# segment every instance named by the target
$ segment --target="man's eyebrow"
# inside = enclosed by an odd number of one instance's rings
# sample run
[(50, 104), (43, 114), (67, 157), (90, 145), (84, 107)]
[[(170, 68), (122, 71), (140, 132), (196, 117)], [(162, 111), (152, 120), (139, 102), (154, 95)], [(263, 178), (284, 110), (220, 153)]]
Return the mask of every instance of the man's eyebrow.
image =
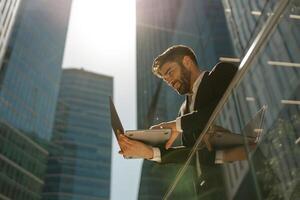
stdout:
[(164, 75), (168, 74), (169, 70), (170, 72), (171, 67), (169, 67), (166, 72), (165, 72), (163, 76), (166, 76)]

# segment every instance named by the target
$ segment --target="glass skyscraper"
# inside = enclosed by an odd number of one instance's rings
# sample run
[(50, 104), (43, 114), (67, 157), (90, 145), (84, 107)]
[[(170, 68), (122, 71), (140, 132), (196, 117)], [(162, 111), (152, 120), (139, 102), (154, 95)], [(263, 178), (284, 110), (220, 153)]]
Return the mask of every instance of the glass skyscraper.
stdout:
[(0, 108), (1, 118), (16, 128), (21, 130), (25, 133), (49, 140), (51, 136), (53, 122), (56, 102), (59, 88), (59, 82), (61, 74), (61, 67), (70, 12), (71, 0), (40, 1), (36, 0), (27, 0), (21, 2), (9, 44), (6, 51), (5, 59), (7, 62), (2, 66), (0, 80)]
[(85, 71), (82, 69), (65, 69), (62, 76), (53, 132), (53, 149), (50, 153), (46, 178), (46, 182), (43, 195), (44, 199), (51, 200), (75, 199), (78, 200), (96, 200), (109, 199), (110, 195), (111, 162), (112, 140), (112, 135), (110, 123), (110, 114), (108, 97), (113, 95), (113, 78), (108, 76), (101, 75)]
[[(149, 128), (150, 125), (158, 123), (162, 121), (173, 120), (176, 118), (179, 108), (184, 99), (160, 80), (152, 74), (151, 68), (154, 58), (167, 48), (176, 44), (181, 44), (189, 46), (193, 48), (198, 59), (200, 67), (205, 70), (209, 70), (219, 61), (221, 57), (234, 57), (234, 53), (227, 26), (222, 3), (218, 0), (208, 1), (200, 0), (166, 0), (162, 1), (156, 0), (147, 1), (141, 0), (137, 0), (137, 78), (138, 128)], [(139, 194), (139, 199), (161, 199), (167, 188), (172, 181), (179, 167), (178, 165), (172, 165), (160, 166), (150, 161), (145, 160), (143, 164)], [(185, 176), (185, 180), (181, 181), (177, 196), (172, 198), (188, 198), (187, 194), (194, 195), (193, 177), (196, 177), (192, 168)], [(185, 197), (178, 194), (184, 193)]]
[(47, 146), (52, 133), (52, 128), (61, 72), (61, 67), (68, 24), (71, 4), (71, 0), (47, 0), (43, 1), (35, 0), (26, 0), (24, 1), (1, 1), (2, 10), (1, 21), (6, 17), (9, 17), (6, 22), (12, 19), (14, 13), (6, 12), (8, 8), (12, 8), (20, 3), (8, 44), (7, 44), (4, 57), (0, 72), (0, 166), (1, 170), (0, 177), (0, 199), (36, 200), (41, 199), (41, 193), (44, 182), (44, 176), (48, 153)]
[(0, 2), (0, 11), (1, 9), (0, 16), (0, 63), (0, 71), (2, 65), (3, 59), (10, 36), (15, 19), (16, 14), (20, 4), (21, 0), (4, 0)]

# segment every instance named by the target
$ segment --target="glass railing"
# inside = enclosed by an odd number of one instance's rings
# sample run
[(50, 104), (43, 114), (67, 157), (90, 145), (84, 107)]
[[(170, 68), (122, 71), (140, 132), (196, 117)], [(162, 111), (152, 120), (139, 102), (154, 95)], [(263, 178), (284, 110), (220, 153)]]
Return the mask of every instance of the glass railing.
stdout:
[[(230, 31), (237, 41), (233, 42), (237, 53), (240, 57), (229, 60), (236, 62), (239, 66), (239, 70), (223, 97), (214, 111), (210, 119), (193, 148), (187, 160), (180, 169), (162, 199), (213, 199), (213, 193), (224, 193), (223, 199), (300, 199), (300, 193), (300, 89), (300, 4), (298, 0), (290, 1), (286, 0), (274, 1), (268, 1), (264, 4), (259, 1), (233, 1), (225, 0), (224, 5), (229, 23), (235, 24)], [(213, 124), (219, 125), (243, 137), (243, 145), (239, 145), (246, 154), (245, 160), (220, 163), (221, 171), (214, 176), (215, 182), (220, 182), (221, 187), (217, 187), (210, 190), (202, 190), (205, 184), (201, 177), (203, 176), (201, 163), (195, 164), (203, 138)], [(186, 174), (193, 165), (196, 172), (193, 191), (182, 191), (182, 183), (187, 178)], [(249, 136), (259, 136), (256, 144), (247, 143)], [(223, 157), (227, 156), (223, 148)]]

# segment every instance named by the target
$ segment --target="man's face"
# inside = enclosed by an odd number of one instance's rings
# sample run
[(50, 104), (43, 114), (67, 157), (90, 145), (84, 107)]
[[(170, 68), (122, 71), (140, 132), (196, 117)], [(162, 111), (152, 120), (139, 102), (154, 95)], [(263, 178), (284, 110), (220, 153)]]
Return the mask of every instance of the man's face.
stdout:
[(176, 62), (166, 62), (160, 69), (160, 74), (162, 75), (162, 79), (179, 94), (182, 95), (189, 93), (190, 89), (190, 79), (191, 75), (190, 73), (183, 64)]

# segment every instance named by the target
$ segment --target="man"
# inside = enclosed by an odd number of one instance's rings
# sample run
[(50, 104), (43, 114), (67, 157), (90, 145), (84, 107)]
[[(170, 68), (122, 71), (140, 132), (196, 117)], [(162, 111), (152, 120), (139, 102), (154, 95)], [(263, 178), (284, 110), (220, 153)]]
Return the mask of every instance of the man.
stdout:
[[(229, 63), (219, 63), (209, 72), (200, 70), (193, 50), (188, 47), (181, 45), (177, 45), (169, 48), (155, 59), (152, 68), (153, 73), (164, 80), (167, 84), (181, 95), (186, 95), (186, 100), (180, 108), (180, 115), (176, 120), (162, 123), (151, 127), (152, 129), (159, 128), (164, 128), (172, 130), (170, 138), (165, 145), (165, 148), (161, 147), (152, 147), (137, 141), (131, 140), (123, 135), (120, 136), (119, 141), (121, 149), (120, 154), (127, 156), (133, 156), (155, 161), (161, 163), (177, 163), (186, 161), (192, 147), (206, 125), (211, 115), (237, 71), (237, 67)], [(202, 189), (206, 192), (212, 188), (220, 186), (215, 177), (221, 176), (219, 167), (216, 163), (225, 161), (238, 160), (246, 158), (246, 152), (240, 147), (228, 149), (221, 151), (212, 150), (208, 143), (208, 148), (199, 149), (198, 157), (200, 164), (204, 185)], [(183, 148), (170, 148), (178, 136), (182, 137)]]

